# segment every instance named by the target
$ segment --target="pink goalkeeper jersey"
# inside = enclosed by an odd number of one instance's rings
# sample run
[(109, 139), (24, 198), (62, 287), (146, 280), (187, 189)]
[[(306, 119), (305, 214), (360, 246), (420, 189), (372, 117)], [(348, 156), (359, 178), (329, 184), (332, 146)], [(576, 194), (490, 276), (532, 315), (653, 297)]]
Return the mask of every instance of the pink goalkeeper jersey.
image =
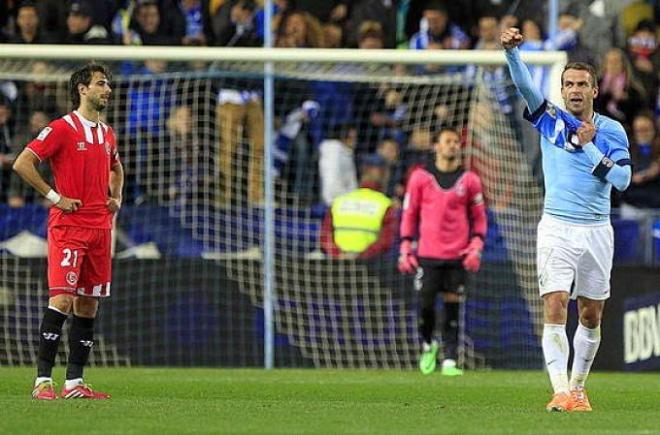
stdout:
[[(456, 260), (461, 258), (461, 251), (467, 247), (471, 237), (478, 236), (485, 240), (487, 228), (487, 219), (480, 178), (473, 172), (460, 170), (452, 174), (442, 174), (433, 165), (414, 169), (407, 184), (400, 230), (401, 238), (418, 239), (418, 257), (442, 260)], [(452, 176), (457, 179), (449, 186), (441, 187), (440, 180), (452, 180)]]

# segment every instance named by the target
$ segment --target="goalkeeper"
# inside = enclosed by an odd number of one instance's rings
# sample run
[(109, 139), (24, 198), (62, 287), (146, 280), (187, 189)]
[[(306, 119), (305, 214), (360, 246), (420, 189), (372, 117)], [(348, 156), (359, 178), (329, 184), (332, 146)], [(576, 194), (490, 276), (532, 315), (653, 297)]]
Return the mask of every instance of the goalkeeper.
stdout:
[[(399, 270), (403, 273), (415, 273), (415, 287), (419, 292), (421, 309), (420, 316), (420, 334), (423, 340), (419, 368), (425, 375), (435, 371), (439, 346), (433, 335), (436, 320), (435, 307), (437, 292), (443, 293), (445, 317), (442, 331), (444, 359), (442, 365), (442, 375), (456, 376), (464, 373), (456, 366), (458, 340), (459, 308), (467, 272), (478, 272), (480, 265), (480, 258), (487, 229), (487, 219), (480, 180), (476, 173), (462, 169), (460, 136), (457, 131), (444, 127), (436, 136), (434, 143), (435, 161), (413, 171), (407, 184), (400, 232), (401, 236)], [(413, 249), (416, 238), (417, 250)]]

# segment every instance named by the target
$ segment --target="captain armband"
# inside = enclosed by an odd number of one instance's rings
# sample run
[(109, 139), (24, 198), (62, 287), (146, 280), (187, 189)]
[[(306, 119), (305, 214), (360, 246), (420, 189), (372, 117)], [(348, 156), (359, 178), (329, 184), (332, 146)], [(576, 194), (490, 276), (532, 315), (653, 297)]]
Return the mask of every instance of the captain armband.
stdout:
[(611, 159), (605, 156), (604, 156), (592, 170), (592, 174), (598, 178), (605, 179), (606, 176), (615, 165), (622, 166), (631, 165), (631, 159), (622, 159), (615, 162)]

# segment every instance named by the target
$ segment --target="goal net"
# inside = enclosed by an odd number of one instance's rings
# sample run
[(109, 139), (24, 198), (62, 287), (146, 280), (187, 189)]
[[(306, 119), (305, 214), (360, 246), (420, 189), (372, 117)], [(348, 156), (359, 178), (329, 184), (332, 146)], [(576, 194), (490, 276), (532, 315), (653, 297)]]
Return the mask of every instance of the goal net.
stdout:
[[(329, 201), (358, 181), (367, 157), (378, 152), (389, 165), (383, 188), (397, 205), (409, 170), (430, 158), (432, 133), (444, 125), (456, 128), (464, 139), (464, 164), (482, 177), (489, 216), (489, 230), (480, 273), (470, 277), (461, 318), (461, 361), (466, 367), (541, 368), (540, 335), (542, 323), (534, 261), (535, 229), (542, 210), (542, 191), (528, 157), (538, 144), (525, 139), (518, 98), (497, 55), (490, 65), (407, 65), (387, 63), (297, 62), (275, 63), (274, 126), (271, 144), (264, 141), (263, 63), (239, 60), (193, 62), (155, 61), (108, 62), (114, 71), (112, 101), (104, 117), (115, 130), (126, 176), (123, 207), (116, 220), (112, 297), (101, 304), (98, 333), (101, 345), (95, 346), (92, 364), (262, 366), (264, 358), (264, 220), (266, 207), (274, 206), (273, 234), (275, 365), (279, 367), (415, 368), (420, 346), (417, 295), (410, 278), (396, 272), (397, 239), (371, 259), (333, 257), (322, 236)], [(0, 364), (34, 364), (37, 333), (46, 298), (44, 247), (46, 211), (40, 200), (12, 179), (3, 201), (19, 195), (27, 199), (22, 208), (1, 204), (4, 223), (0, 228)], [(17, 151), (42, 128), (39, 119), (51, 119), (70, 111), (66, 82), (77, 61), (33, 61), (0, 59), (0, 85), (10, 93), (13, 148)], [(274, 177), (265, 179), (264, 148), (272, 150)], [(272, 205), (264, 197), (264, 183), (272, 183), (275, 193)], [(351, 165), (335, 168), (338, 155)]]

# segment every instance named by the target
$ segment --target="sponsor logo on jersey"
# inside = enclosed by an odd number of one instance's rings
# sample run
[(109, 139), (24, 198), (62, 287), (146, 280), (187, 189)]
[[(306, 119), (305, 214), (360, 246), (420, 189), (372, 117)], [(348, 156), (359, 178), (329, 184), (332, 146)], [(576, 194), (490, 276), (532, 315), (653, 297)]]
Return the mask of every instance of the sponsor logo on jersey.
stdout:
[(556, 108), (552, 103), (548, 102), (547, 101), (546, 111), (551, 117), (555, 118), (557, 117)]
[(38, 140), (42, 141), (45, 140), (52, 130), (52, 128), (47, 126), (48, 127), (43, 128), (37, 137), (37, 141)]
[(565, 124), (563, 120), (561, 119), (557, 119), (554, 125), (554, 130), (551, 135), (548, 135), (547, 138), (551, 143), (556, 144), (558, 139), (565, 128)]
[(458, 197), (462, 197), (466, 195), (466, 190), (464, 185), (460, 181), (456, 184), (455, 191)]
[(90, 340), (81, 340), (79, 341), (82, 346), (90, 348), (93, 346), (94, 342)]
[(69, 271), (66, 275), (66, 280), (68, 284), (72, 285), (72, 286), (76, 284), (78, 280), (78, 277), (76, 273), (72, 271)]
[(579, 138), (576, 132), (569, 131), (571, 132), (568, 133), (568, 137), (564, 144), (564, 149), (570, 152), (574, 152), (576, 151), (576, 147), (579, 146)]
[(42, 335), (45, 340), (50, 341), (56, 341), (59, 336), (59, 334), (46, 332), (43, 332)]
[(87, 150), (85, 142), (77, 142), (76, 146), (78, 151), (82, 151)]

